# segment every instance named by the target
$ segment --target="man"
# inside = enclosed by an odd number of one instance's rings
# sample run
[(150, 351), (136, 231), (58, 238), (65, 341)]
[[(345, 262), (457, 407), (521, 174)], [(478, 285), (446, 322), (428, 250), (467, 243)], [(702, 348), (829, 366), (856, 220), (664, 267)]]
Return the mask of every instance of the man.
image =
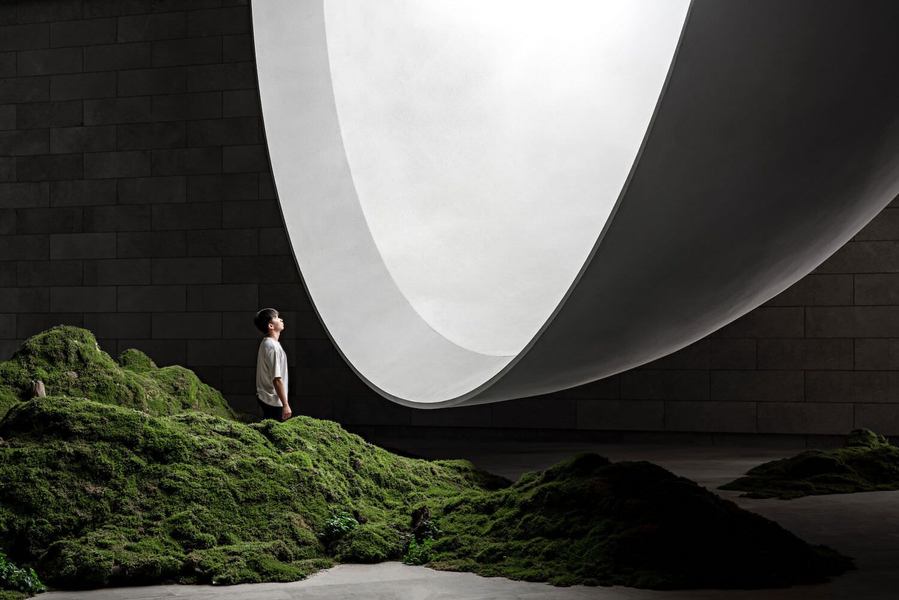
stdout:
[(288, 401), (288, 372), (286, 355), (279, 341), (280, 334), (284, 329), (284, 321), (274, 308), (264, 308), (255, 314), (254, 324), (264, 335), (257, 352), (256, 385), (257, 399), (263, 414), (263, 419), (286, 420), (291, 417), (292, 411)]

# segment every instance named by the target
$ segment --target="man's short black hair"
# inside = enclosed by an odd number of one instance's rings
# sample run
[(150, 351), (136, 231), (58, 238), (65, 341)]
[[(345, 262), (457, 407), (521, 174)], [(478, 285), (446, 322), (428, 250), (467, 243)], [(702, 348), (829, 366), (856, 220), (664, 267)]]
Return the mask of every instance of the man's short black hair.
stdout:
[(264, 308), (257, 312), (254, 318), (254, 323), (257, 329), (264, 334), (268, 334), (268, 326), (271, 321), (279, 316), (279, 314), (277, 310), (273, 308)]

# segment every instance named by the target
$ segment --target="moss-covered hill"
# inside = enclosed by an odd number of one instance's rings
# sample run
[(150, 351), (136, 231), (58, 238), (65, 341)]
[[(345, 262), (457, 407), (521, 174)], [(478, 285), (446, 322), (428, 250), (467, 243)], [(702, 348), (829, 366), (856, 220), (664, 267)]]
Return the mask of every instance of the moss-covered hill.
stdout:
[[(0, 425), (0, 482), (0, 541), (12, 558), (34, 566), (50, 585), (70, 588), (172, 581), (224, 583), (295, 580), (334, 561), (375, 562), (402, 556), (411, 507), (421, 504), (435, 505), (461, 493), (485, 489), (501, 481), (476, 471), (467, 462), (414, 460), (399, 457), (367, 443), (333, 423), (300, 417), (282, 424), (271, 421), (248, 425), (199, 413), (156, 418), (134, 410), (68, 397), (45, 397), (15, 405)], [(329, 520), (343, 512), (356, 527), (341, 536), (329, 531)]]
[(570, 459), (543, 472), (526, 475), (509, 489), (470, 495), (447, 505), (441, 513), (441, 534), (433, 545), (433, 567), (471, 571), (490, 576), (514, 574), (519, 578), (565, 585), (579, 583), (657, 588), (759, 588), (819, 581), (850, 568), (851, 561), (823, 547), (813, 547), (763, 517), (744, 510), (688, 480), (648, 462), (612, 463), (597, 455), (587, 454)]
[(156, 415), (166, 415), (192, 410), (228, 417), (234, 416), (226, 401), (217, 390), (201, 382), (193, 372), (181, 366), (157, 367), (149, 357), (134, 348), (124, 351), (117, 362), (100, 349), (94, 336), (90, 331), (72, 326), (55, 326), (28, 339), (9, 361), (0, 362), (0, 418), (15, 403), (30, 397), (31, 382), (38, 379), (44, 383), (48, 394), (84, 397), (100, 402), (129, 407)]
[(719, 489), (744, 491), (746, 497), (788, 499), (811, 495), (892, 490), (899, 489), (899, 447), (893, 446), (882, 436), (868, 430), (860, 429), (850, 433), (845, 447), (831, 450), (809, 450), (792, 457), (772, 461), (755, 467), (733, 482), (724, 485)]
[[(0, 426), (0, 550), (20, 566), (31, 567), (51, 586), (73, 588), (144, 584), (173, 581), (227, 583), (295, 580), (335, 562), (372, 562), (401, 558), (438, 567), (565, 584), (622, 584), (646, 587), (759, 587), (821, 580), (850, 566), (848, 560), (826, 549), (808, 545), (775, 524), (744, 511), (691, 482), (648, 463), (612, 463), (588, 454), (511, 483), (478, 471), (465, 461), (427, 461), (400, 457), (365, 442), (334, 423), (304, 417), (249, 425), (190, 408), (215, 411), (214, 401), (198, 402), (198, 388), (209, 398), (221, 398), (201, 385), (161, 385), (155, 368), (138, 354), (125, 355), (120, 366), (98, 350), (92, 337), (75, 328), (57, 328), (33, 338), (3, 368), (2, 387), (16, 396)], [(37, 376), (43, 378), (53, 396), (20, 400), (22, 386)]]
[(648, 463), (610, 463), (592, 454), (495, 490), (500, 481), (473, 470), (469, 463), (407, 459), (384, 451), (328, 422), (302, 417), (283, 423), (244, 424), (199, 413), (155, 417), (130, 409), (65, 397), (47, 397), (17, 404), (0, 424), (0, 542), (14, 561), (34, 566), (49, 585), (68, 588), (176, 581), (225, 583), (296, 580), (335, 561), (372, 562), (400, 558), (412, 536), (410, 514), (420, 506), (428, 506), (437, 532), (432, 547), (433, 566), (558, 583), (614, 583), (646, 587), (758, 587), (820, 580), (847, 568), (848, 561), (824, 549), (809, 546), (776, 525), (720, 499), (695, 484)]

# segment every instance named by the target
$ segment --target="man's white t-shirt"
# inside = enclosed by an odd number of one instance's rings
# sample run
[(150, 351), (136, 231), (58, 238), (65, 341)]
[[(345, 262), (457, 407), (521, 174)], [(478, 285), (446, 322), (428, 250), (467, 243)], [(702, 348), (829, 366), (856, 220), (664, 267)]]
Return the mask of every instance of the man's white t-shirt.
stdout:
[(286, 354), (278, 341), (266, 336), (261, 342), (257, 353), (256, 386), (257, 396), (261, 402), (274, 407), (281, 407), (282, 403), (274, 388), (273, 378), (280, 377), (284, 385), (285, 397), (288, 391), (288, 374)]

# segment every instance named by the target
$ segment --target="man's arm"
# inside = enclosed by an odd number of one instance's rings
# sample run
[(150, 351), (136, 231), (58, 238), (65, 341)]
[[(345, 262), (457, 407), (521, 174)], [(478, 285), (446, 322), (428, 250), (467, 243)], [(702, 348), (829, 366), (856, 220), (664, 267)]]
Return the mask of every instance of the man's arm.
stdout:
[(291, 408), (288, 402), (287, 395), (285, 391), (284, 384), (280, 377), (273, 378), (273, 386), (278, 396), (282, 403), (282, 420), (286, 420), (290, 418), (292, 414)]

